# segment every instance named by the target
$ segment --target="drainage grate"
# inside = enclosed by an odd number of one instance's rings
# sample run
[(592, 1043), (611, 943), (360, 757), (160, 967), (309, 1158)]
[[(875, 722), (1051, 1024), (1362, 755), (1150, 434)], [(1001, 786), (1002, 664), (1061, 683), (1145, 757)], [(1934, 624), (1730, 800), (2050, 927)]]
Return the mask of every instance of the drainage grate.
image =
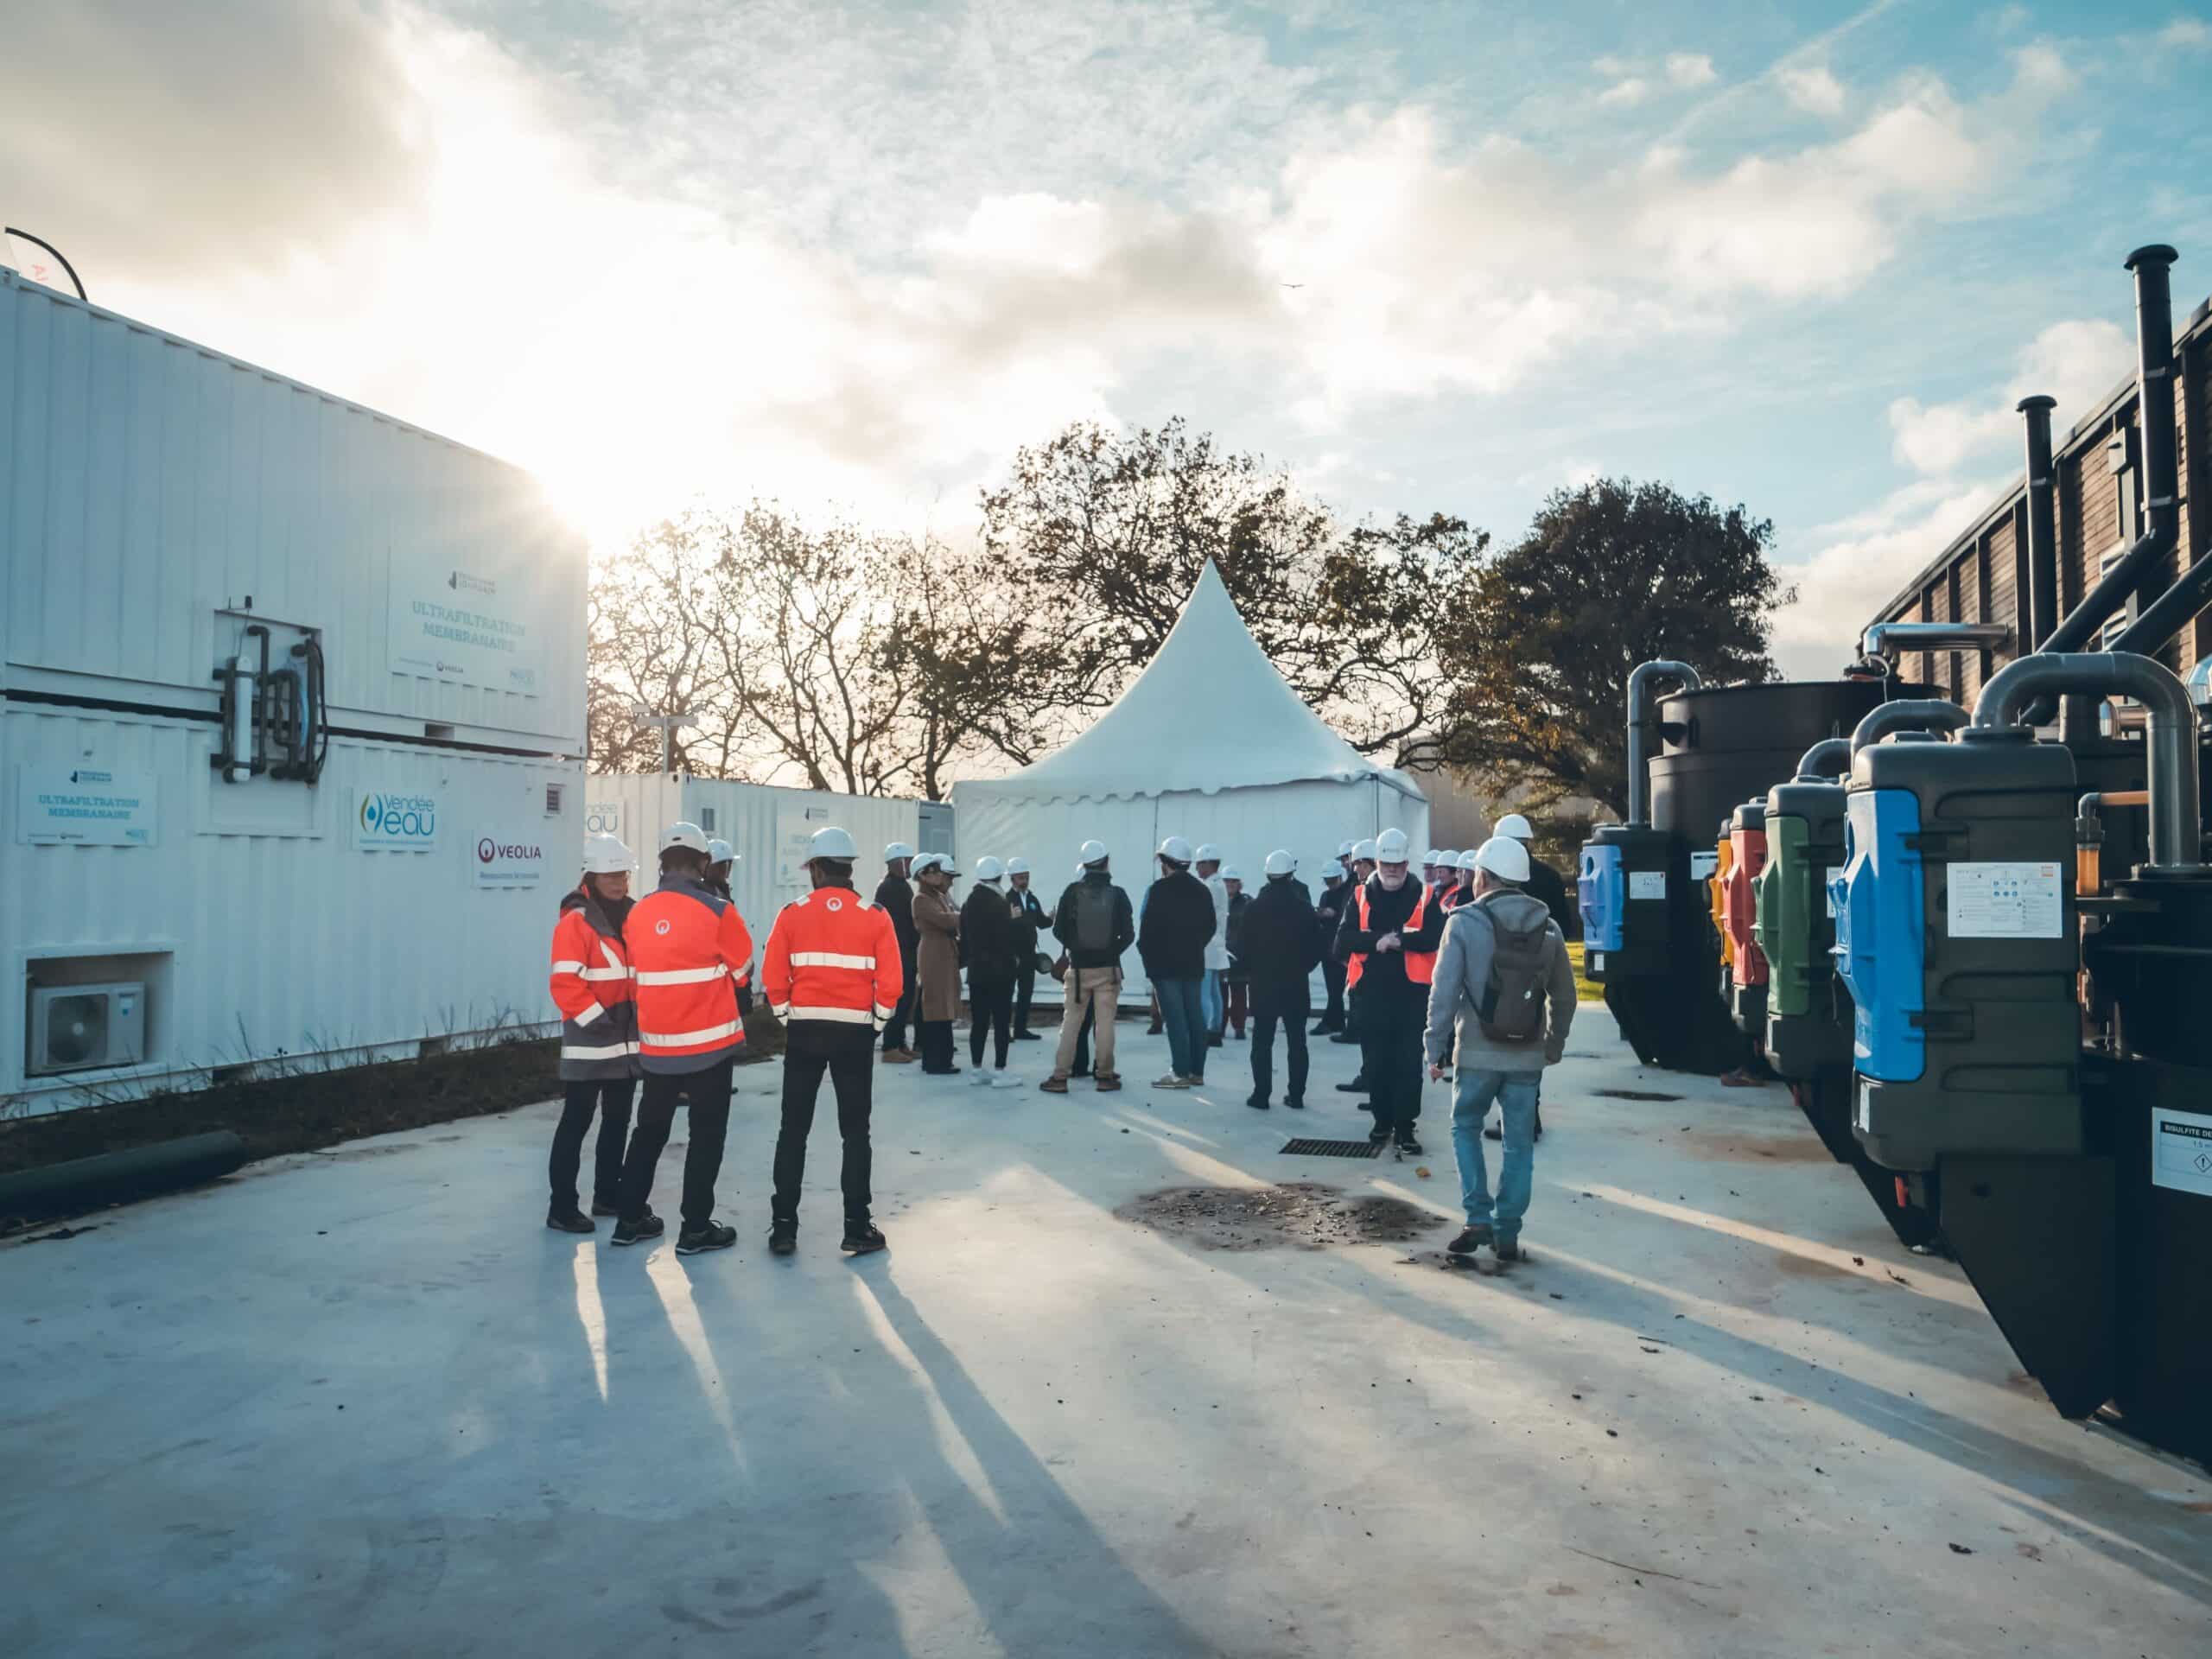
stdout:
[(1377, 1156), (1382, 1148), (1379, 1144), (1366, 1141), (1336, 1141), (1315, 1139), (1292, 1139), (1281, 1149), (1282, 1154), (1347, 1158), (1372, 1159)]
[(1600, 1089), (1591, 1091), (1595, 1096), (1635, 1102), (1662, 1103), (1680, 1101), (1683, 1096), (1670, 1093), (1620, 1089)]

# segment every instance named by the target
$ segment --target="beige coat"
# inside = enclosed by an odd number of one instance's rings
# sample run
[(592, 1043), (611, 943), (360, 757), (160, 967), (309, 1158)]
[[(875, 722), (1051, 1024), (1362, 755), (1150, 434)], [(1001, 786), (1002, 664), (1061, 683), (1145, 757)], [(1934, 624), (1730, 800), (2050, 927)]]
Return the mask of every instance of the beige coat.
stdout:
[(926, 1021), (955, 1020), (959, 1014), (960, 982), (957, 949), (960, 914), (947, 895), (918, 887), (913, 897), (912, 918), (918, 934), (917, 975), (920, 988), (919, 1019)]

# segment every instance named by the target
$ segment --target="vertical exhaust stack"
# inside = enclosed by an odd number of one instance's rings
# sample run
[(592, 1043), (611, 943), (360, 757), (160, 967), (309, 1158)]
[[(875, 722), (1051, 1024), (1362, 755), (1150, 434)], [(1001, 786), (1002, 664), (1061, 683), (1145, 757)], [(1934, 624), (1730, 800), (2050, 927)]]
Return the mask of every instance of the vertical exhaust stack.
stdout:
[(1648, 827), (1649, 817), (1648, 730), (1655, 712), (1654, 683), (1662, 679), (1678, 679), (1685, 690), (1700, 690), (1703, 682), (1694, 669), (1682, 662), (1658, 658), (1637, 666), (1630, 677), (1627, 695), (1628, 824), (1638, 827)]
[(2024, 416), (2027, 500), (2026, 541), (2030, 582), (2029, 602), (2019, 633), (2029, 650), (2040, 649), (2059, 621), (2060, 593), (2051, 419), (2056, 399), (2039, 393), (2024, 398), (2016, 407)]

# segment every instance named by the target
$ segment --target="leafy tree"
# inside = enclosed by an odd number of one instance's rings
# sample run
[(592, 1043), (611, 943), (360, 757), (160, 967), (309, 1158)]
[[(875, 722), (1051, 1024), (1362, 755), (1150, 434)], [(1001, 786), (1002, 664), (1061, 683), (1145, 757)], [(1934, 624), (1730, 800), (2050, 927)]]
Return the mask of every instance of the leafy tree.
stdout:
[(1257, 455), (1230, 452), (1177, 418), (1160, 429), (1123, 432), (1082, 423), (1016, 454), (1006, 484), (983, 494), (981, 544), (1028, 628), (1027, 727), (1062, 730), (1109, 704), (1162, 645), (1205, 563), (1211, 558), (1256, 640), (1295, 690), (1363, 751), (1409, 760), (1448, 699), (1438, 667), (1434, 630), (1440, 586), (1457, 587), (1473, 572), (1488, 537), (1446, 514), (1345, 530), (1325, 505), (1302, 494), (1288, 477)]
[(1791, 599), (1768, 561), (1772, 521), (1752, 518), (1742, 505), (1722, 509), (1704, 495), (1688, 499), (1664, 484), (1604, 479), (1548, 498), (1527, 536), (1482, 569), (1468, 604), (1447, 610), (1440, 642), (1442, 665), (1453, 684), (1436, 759), (1465, 767), (1537, 810), (1576, 796), (1625, 812), (1624, 700), (1629, 673), (1643, 660), (1670, 657), (1692, 663), (1708, 683), (1772, 679), (1776, 671), (1769, 652), (1771, 613)]

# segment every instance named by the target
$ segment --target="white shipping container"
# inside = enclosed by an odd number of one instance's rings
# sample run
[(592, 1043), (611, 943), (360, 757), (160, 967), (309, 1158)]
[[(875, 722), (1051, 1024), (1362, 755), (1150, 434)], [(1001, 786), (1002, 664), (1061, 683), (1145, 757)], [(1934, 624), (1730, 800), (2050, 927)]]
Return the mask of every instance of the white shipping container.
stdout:
[[(16, 993), (0, 1000), (0, 1116), (200, 1084), (213, 1069), (275, 1062), (324, 1067), (556, 1028), (547, 988), (548, 946), (559, 899), (579, 868), (585, 792), (581, 763), (337, 738), (320, 783), (223, 782), (210, 766), (217, 729), (209, 721), (134, 718), (13, 702), (0, 719), (0, 945)], [(41, 986), (143, 983), (146, 1055), (137, 1065), (29, 1077), (28, 1020)]]
[(216, 708), (215, 670), (232, 655), (260, 649), (245, 629), (269, 624), (278, 659), (315, 630), (327, 664), (331, 724), (367, 734), (469, 741), (531, 752), (583, 753), (586, 546), (518, 468), (349, 403), (0, 270), (0, 643), (12, 692), (102, 699), (165, 711), (202, 714)]
[(810, 882), (803, 867), (806, 841), (816, 830), (833, 823), (852, 833), (860, 853), (855, 876), (861, 893), (871, 895), (883, 875), (881, 849), (895, 840), (919, 847), (922, 803), (914, 800), (854, 796), (662, 773), (592, 775), (588, 785), (588, 828), (620, 835), (639, 856), (641, 883), (649, 887), (654, 880), (660, 838), (669, 824), (687, 819), (731, 844), (741, 858), (732, 874), (733, 898), (758, 944), (764, 943), (777, 911), (807, 891)]

